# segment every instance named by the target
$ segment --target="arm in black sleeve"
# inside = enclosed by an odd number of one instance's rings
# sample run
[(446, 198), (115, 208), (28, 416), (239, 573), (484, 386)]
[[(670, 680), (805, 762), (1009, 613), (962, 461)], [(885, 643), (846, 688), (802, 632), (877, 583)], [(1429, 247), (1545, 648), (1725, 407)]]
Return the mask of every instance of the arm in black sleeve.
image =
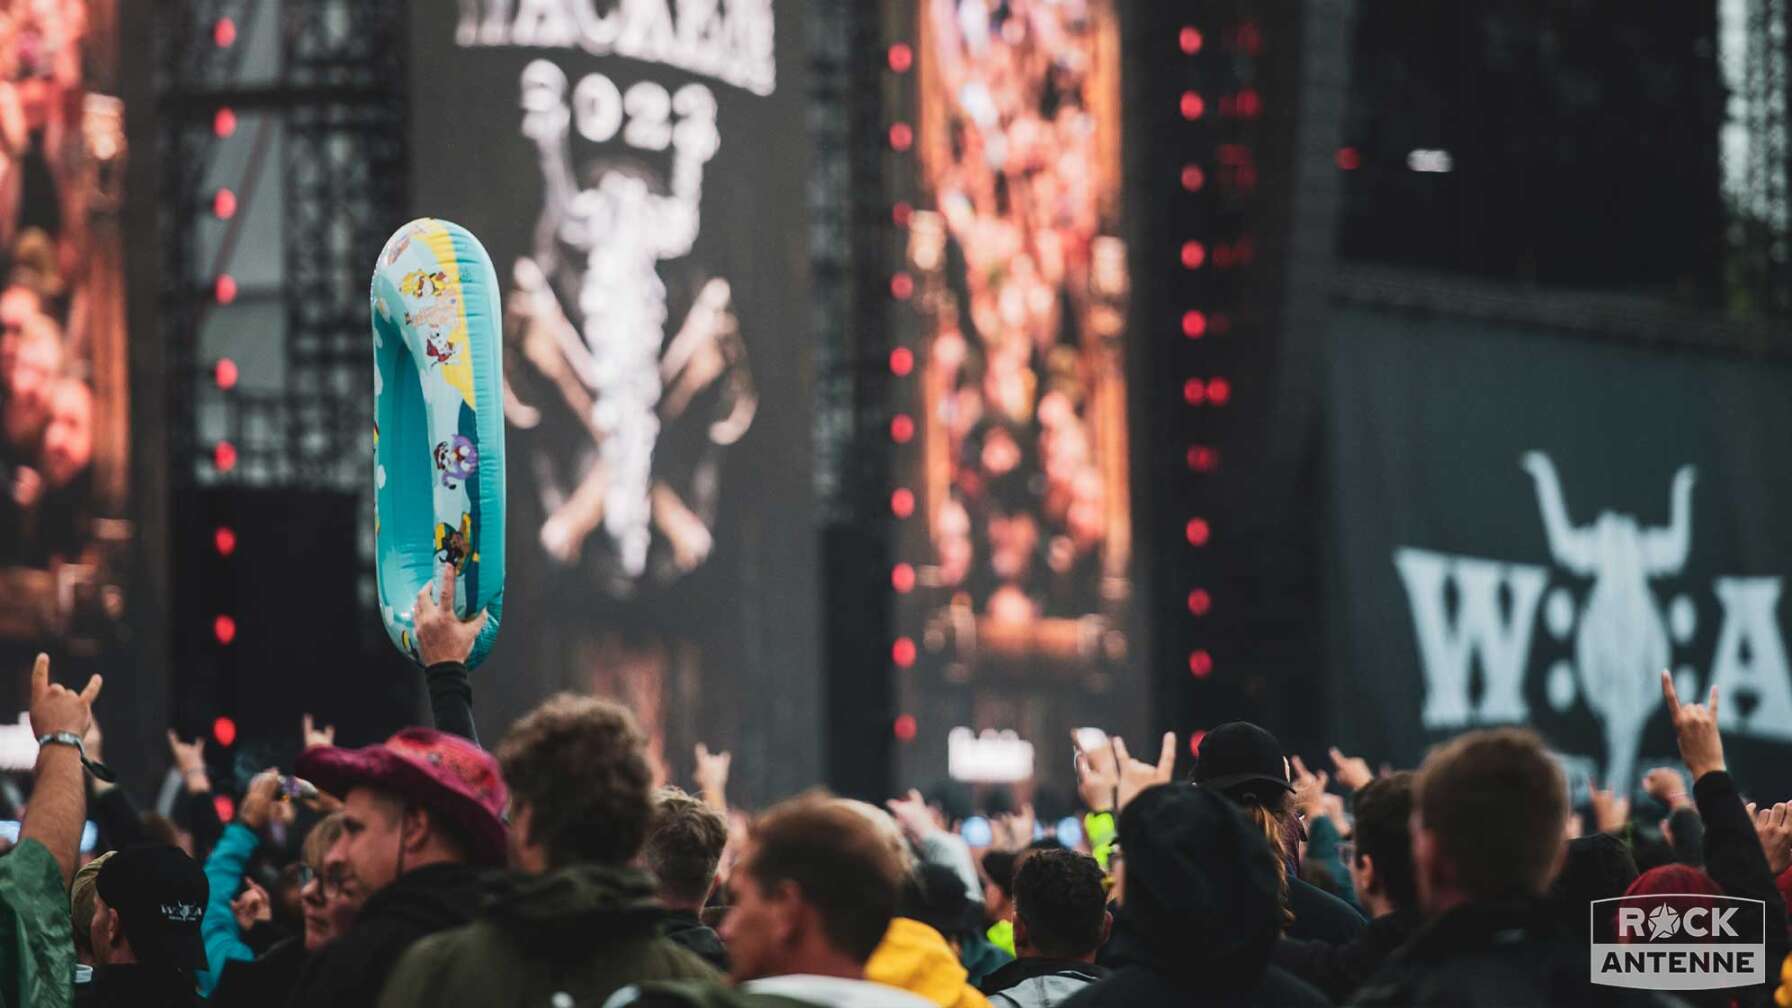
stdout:
[(1690, 807), (1683, 807), (1672, 812), (1668, 823), (1672, 838), (1672, 845), (1675, 861), (1682, 864), (1698, 867), (1704, 865), (1704, 825), (1697, 812)]
[(141, 814), (125, 790), (117, 786), (95, 786), (93, 799), (89, 806), (91, 815), (99, 829), (103, 849), (121, 850), (150, 843), (151, 839), (144, 827)]
[(205, 856), (216, 844), (223, 830), (224, 825), (218, 816), (213, 791), (209, 789), (199, 791), (186, 790), (184, 797), (188, 828), (192, 834), (196, 858), (203, 862)]
[(434, 721), (438, 730), (457, 735), (479, 745), (471, 705), (471, 688), (466, 666), (459, 662), (440, 662), (427, 667), (425, 673)]
[[(1770, 870), (1757, 833), (1730, 775), (1723, 771), (1713, 771), (1701, 776), (1694, 786), (1694, 795), (1705, 830), (1705, 870), (1728, 896), (1760, 900), (1766, 903), (1767, 933), (1764, 937), (1769, 965), (1783, 962), (1788, 950), (1786, 907)], [(1777, 972), (1771, 967), (1768, 971), (1770, 982), (1777, 982)]]

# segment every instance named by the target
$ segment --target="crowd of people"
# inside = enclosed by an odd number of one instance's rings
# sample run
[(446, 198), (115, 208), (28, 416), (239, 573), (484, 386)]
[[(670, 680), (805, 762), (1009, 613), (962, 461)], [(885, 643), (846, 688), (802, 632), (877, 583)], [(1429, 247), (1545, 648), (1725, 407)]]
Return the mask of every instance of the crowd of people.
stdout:
[[(1120, 739), (1078, 741), (1082, 828), (1060, 838), (1016, 813), (975, 850), (944, 811), (915, 790), (879, 805), (810, 791), (751, 815), (727, 803), (728, 754), (698, 751), (697, 795), (655, 784), (642, 732), (628, 709), (605, 699), (563, 693), (541, 703), (488, 752), (477, 733), (465, 660), (480, 625), (454, 617), (452, 577), (419, 595), (417, 632), (436, 724), (403, 728), (380, 745), (345, 749), (305, 718), (305, 748), (293, 767), (258, 773), (238, 796), (214, 794), (200, 743), (169, 739), (186, 798), (175, 819), (140, 813), (104, 763), (99, 676), (78, 690), (54, 683), (44, 655), (32, 670), (29, 717), (40, 748), (16, 844), (0, 857), (0, 1005), (415, 1006), (816, 1006), (820, 1008), (1109, 1008), (1168, 1005), (1503, 1005), (1673, 1003), (1673, 996), (1590, 983), (1589, 944), (1620, 939), (1593, 901), (1640, 893), (1743, 897), (1765, 905), (1765, 931), (1766, 983), (1689, 994), (1697, 1005), (1768, 1005), (1789, 947), (1785, 896), (1792, 887), (1792, 806), (1747, 804), (1726, 770), (1715, 706), (1681, 701), (1666, 673), (1661, 682), (1685, 767), (1650, 770), (1641, 801), (1594, 790), (1584, 830), (1557, 762), (1534, 733), (1517, 727), (1469, 732), (1434, 749), (1416, 771), (1380, 771), (1333, 748), (1330, 770), (1311, 771), (1262, 726), (1234, 721), (1204, 733), (1191, 780), (1172, 780), (1177, 737), (1165, 735), (1157, 761), (1134, 758)], [(83, 852), (83, 824), (98, 821), (102, 842)]]

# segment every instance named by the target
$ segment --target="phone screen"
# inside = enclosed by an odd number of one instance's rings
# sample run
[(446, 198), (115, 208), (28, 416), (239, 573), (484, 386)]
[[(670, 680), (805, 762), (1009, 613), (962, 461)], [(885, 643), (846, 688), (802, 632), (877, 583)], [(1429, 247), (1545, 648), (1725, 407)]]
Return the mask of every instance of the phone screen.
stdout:
[(960, 828), (960, 835), (968, 845), (975, 848), (982, 848), (990, 846), (993, 842), (993, 830), (988, 819), (980, 816), (973, 816), (964, 820)]

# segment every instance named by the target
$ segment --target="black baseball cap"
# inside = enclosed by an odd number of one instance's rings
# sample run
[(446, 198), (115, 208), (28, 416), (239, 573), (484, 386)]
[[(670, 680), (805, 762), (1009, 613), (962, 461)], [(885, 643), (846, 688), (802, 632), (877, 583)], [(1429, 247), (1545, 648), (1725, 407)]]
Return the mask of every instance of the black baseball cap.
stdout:
[(179, 848), (164, 845), (135, 847), (118, 852), (101, 868), (96, 886), (100, 899), (119, 914), (122, 928), (139, 963), (199, 972), (208, 966), (200, 927), (209, 896), (209, 885), (201, 867)]
[(1194, 779), (1199, 784), (1235, 797), (1250, 794), (1264, 795), (1266, 789), (1285, 793), (1294, 790), (1288, 780), (1285, 760), (1278, 739), (1267, 731), (1254, 723), (1235, 721), (1219, 725), (1206, 733), (1198, 748)]

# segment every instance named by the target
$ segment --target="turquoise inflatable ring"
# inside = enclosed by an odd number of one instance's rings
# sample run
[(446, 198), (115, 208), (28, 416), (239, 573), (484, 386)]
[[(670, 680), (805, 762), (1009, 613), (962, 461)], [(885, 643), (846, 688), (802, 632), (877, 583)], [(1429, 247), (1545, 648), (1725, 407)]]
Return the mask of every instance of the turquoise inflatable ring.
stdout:
[(398, 650), (420, 663), (412, 612), (417, 594), (445, 564), (456, 571), (456, 614), (464, 619), (485, 610), (489, 618), (466, 663), (471, 668), (486, 657), (499, 630), (504, 586), (505, 503), (504, 431), (500, 342), (502, 318), (497, 277), (488, 253), (468, 230), (447, 221), (425, 218), (407, 223), (391, 237), (378, 257), (371, 287), (374, 399), (375, 562), (381, 618)]

